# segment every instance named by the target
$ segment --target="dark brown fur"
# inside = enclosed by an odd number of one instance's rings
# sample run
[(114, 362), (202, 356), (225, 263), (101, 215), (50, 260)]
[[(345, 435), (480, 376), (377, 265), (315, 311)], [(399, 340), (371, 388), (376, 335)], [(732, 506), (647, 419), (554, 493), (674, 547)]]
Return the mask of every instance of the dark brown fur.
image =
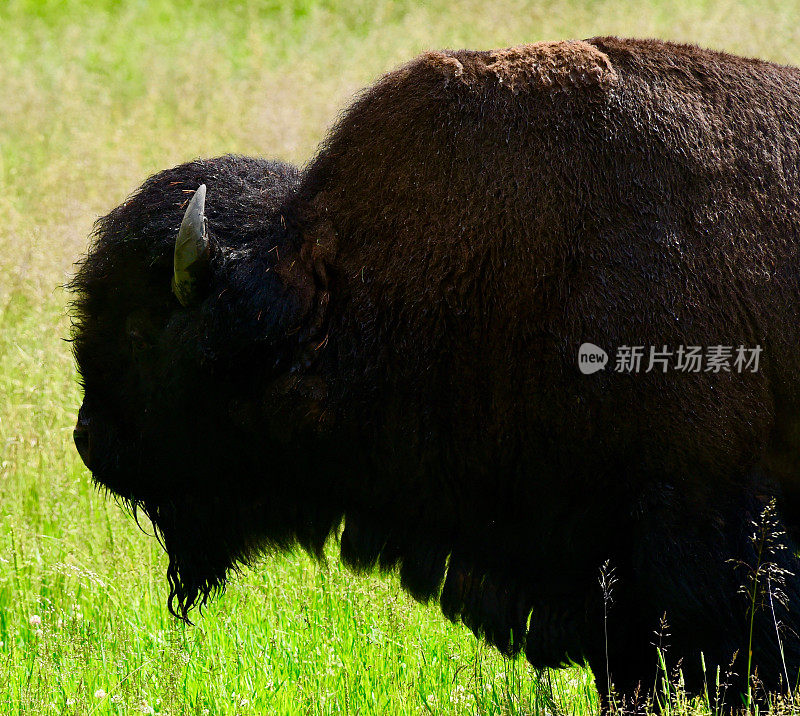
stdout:
[[(662, 613), (672, 620), (675, 657), (685, 656), (687, 673), (697, 671), (704, 638), (707, 660), (726, 666), (732, 656), (734, 616), (710, 617), (735, 602), (727, 557), (766, 497), (781, 487), (785, 519), (796, 525), (798, 434), (800, 263), (800, 71), (672, 43), (609, 39), (537, 44), (502, 51), (429, 53), (383, 78), (348, 111), (306, 173), (297, 202), (311, 265), (323, 263), (332, 299), (326, 357), (332, 411), (357, 428), (357, 441), (374, 446), (371, 464), (353, 490), (364, 516), (352, 507), (342, 541), (346, 559), (361, 564), (362, 526), (351, 544), (349, 526), (368, 519), (390, 544), (413, 545), (419, 536), (442, 535), (435, 578), (443, 575), (444, 554), (452, 554), (442, 599), (446, 612), (494, 632), (493, 641), (507, 649), (510, 632), (518, 649), (530, 604), (536, 602), (526, 648), (534, 663), (552, 665), (587, 653), (599, 672), (605, 657), (584, 648), (600, 634), (598, 567), (609, 556), (621, 575), (618, 632), (611, 631), (612, 677), (633, 683), (621, 661), (643, 659)], [(576, 353), (584, 340), (604, 345), (762, 345), (765, 358), (757, 374), (579, 374)], [(517, 608), (518, 588), (530, 594)], [(731, 653), (713, 653), (715, 640)]]
[[(283, 439), (278, 453), (251, 447), (252, 463), (298, 459), (291, 484), (308, 479), (307, 505), (292, 503), (301, 533), (318, 544), (343, 515), (342, 556), (354, 568), (398, 567), (404, 586), (421, 600), (439, 596), (445, 614), (463, 621), (508, 654), (523, 650), (536, 667), (587, 659), (601, 682), (607, 666), (623, 693), (654, 681), (656, 659), (652, 636), (665, 612), (671, 628), (667, 664), (682, 662), (689, 690), (702, 691), (701, 650), (711, 675), (741, 650), (734, 668), (742, 681), (748, 617), (734, 563), (755, 561), (751, 523), (776, 496), (783, 528), (800, 528), (800, 432), (800, 70), (681, 45), (605, 38), (584, 42), (542, 43), (495, 51), (428, 52), (366, 90), (339, 122), (280, 209), (288, 230), (277, 269), (288, 295), (302, 296), (287, 332), (303, 359), (278, 383), (258, 382), (236, 405), (242, 430), (269, 443), (298, 423), (303, 440)], [(578, 371), (577, 348), (587, 340), (602, 346), (762, 345), (761, 369), (758, 373), (601, 372), (587, 377)], [(785, 676), (770, 615), (756, 615), (755, 662), (768, 689), (777, 689)], [(790, 681), (800, 664), (800, 577), (787, 579), (788, 608), (778, 605)], [(607, 625), (598, 576), (606, 559), (617, 569), (618, 585)], [(272, 499), (277, 478), (247, 484), (242, 500)], [(794, 542), (774, 560), (798, 575)], [(271, 540), (267, 518), (250, 541)], [(605, 660), (604, 625), (609, 629), (609, 664)], [(324, 501), (324, 518), (307, 517)]]

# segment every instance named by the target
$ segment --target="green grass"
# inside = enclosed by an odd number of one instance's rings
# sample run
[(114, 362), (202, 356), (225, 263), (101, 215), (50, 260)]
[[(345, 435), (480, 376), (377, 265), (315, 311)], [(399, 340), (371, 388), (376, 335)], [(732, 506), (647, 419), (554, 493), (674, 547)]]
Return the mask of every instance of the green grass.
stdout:
[(0, 485), (0, 712), (11, 714), (173, 714), (350, 713), (590, 713), (598, 707), (590, 673), (580, 668), (538, 675), (522, 661), (510, 662), (478, 643), (462, 626), (448, 624), (434, 608), (415, 604), (402, 593), (394, 576), (356, 577), (339, 567), (332, 548), (328, 566), (318, 566), (302, 555), (272, 556), (242, 576), (189, 628), (166, 614), (165, 559), (154, 538), (141, 533), (116, 504), (97, 493), (71, 445), (71, 430), (80, 398), (68, 344), (67, 298), (60, 287), (85, 248), (93, 220), (119, 202), (150, 172), (191, 158), (233, 151), (304, 162), (353, 93), (381, 73), (427, 48), (465, 46), (481, 48), (538, 40), (608, 34), (661, 36), (800, 64), (800, 5), (797, 0), (756, 2), (648, 2), (628, 5), (617, 0), (557, 0), (530, 5), (519, 0), (416, 3), (362, 0), (223, 2), (1, 0), (0, 5)]

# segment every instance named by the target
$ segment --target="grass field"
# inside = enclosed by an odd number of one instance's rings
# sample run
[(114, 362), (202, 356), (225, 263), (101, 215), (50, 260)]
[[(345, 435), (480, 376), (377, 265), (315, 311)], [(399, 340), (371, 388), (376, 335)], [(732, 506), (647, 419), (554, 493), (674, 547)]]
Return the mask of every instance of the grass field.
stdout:
[[(238, 3), (155, 0), (0, 0), (0, 491), (0, 713), (4, 714), (529, 713), (592, 713), (598, 707), (591, 674), (580, 668), (538, 675), (523, 662), (508, 662), (477, 642), (463, 627), (447, 623), (433, 607), (419, 606), (403, 595), (394, 576), (355, 577), (338, 566), (333, 547), (329, 566), (318, 566), (302, 555), (274, 556), (241, 577), (189, 628), (166, 614), (165, 559), (155, 539), (141, 532), (115, 504), (96, 492), (72, 445), (71, 432), (80, 398), (68, 343), (67, 297), (60, 287), (85, 248), (94, 218), (117, 204), (150, 172), (191, 158), (230, 152), (262, 155), (303, 163), (354, 92), (384, 71), (427, 48), (503, 46), (528, 41), (608, 34), (656, 36), (688, 41), (785, 62), (800, 63), (800, 1), (731, 2), (708, 0), (634, 3), (600, 0), (560, 0), (530, 4), (516, 0), (414, 3), (404, 0), (268, 0)], [(670, 712), (693, 712), (686, 704)]]

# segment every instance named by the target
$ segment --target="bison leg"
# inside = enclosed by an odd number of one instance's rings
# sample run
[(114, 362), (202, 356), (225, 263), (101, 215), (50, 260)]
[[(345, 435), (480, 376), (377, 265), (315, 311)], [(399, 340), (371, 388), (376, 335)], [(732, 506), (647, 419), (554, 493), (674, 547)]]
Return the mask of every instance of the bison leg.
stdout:
[(604, 713), (645, 714), (651, 712), (647, 707), (658, 681), (659, 665), (654, 630), (649, 622), (645, 624), (640, 613), (642, 605), (637, 603), (632, 594), (633, 581), (628, 572), (618, 567), (614, 570), (616, 580), (606, 596), (602, 596), (605, 608), (587, 610), (587, 623), (585, 628), (584, 653), (587, 662), (593, 673)]
[[(656, 642), (660, 643), (668, 671), (680, 668), (687, 692), (697, 695), (707, 692), (713, 705), (718, 670), (723, 686), (719, 693), (729, 706), (738, 704), (747, 687), (748, 647), (752, 642), (751, 674), (756, 674), (765, 692), (785, 691), (787, 682), (796, 687), (800, 668), (800, 563), (795, 554), (797, 548), (785, 533), (779, 512), (750, 484), (733, 495), (719, 495), (713, 509), (699, 509), (697, 501), (672, 488), (660, 491), (661, 501), (651, 500), (633, 526), (630, 554), (620, 560), (618, 599), (612, 606), (608, 623), (608, 670), (618, 693), (629, 697), (642, 688), (652, 690), (662, 676), (656, 667)], [(589, 654), (589, 660), (602, 691), (606, 668), (605, 654)]]

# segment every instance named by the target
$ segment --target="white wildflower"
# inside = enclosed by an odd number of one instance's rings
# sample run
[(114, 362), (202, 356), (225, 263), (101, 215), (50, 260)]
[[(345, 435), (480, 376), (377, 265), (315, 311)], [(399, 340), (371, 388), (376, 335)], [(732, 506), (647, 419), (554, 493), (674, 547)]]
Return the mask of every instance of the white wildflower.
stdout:
[(38, 627), (42, 625), (42, 620), (40, 616), (36, 614), (30, 615), (29, 622), (30, 626), (34, 627)]
[(97, 689), (94, 693), (94, 697), (97, 699), (102, 699), (106, 698), (106, 692), (101, 688)]

